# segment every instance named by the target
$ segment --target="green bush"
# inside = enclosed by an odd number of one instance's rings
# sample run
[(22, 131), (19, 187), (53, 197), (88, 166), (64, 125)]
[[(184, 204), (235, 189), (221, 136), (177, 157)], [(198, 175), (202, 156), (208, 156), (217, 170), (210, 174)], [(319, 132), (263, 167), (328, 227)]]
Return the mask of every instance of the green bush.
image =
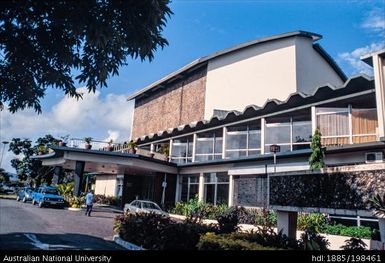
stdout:
[(311, 228), (309, 229), (305, 229), (304, 234), (303, 232), (299, 241), (300, 247), (300, 248), (304, 250), (328, 250), (328, 245), (329, 247), (330, 243), (326, 238), (322, 236), (313, 229)]
[(272, 226), (270, 227), (276, 226), (277, 221), (277, 217), (276, 213), (272, 210), (264, 209), (247, 209), (243, 207), (242, 206), (239, 210), (238, 216), (239, 220), (238, 224), (252, 224), (257, 225)]
[(372, 237), (373, 233), (373, 232), (370, 227), (366, 227), (362, 226), (359, 227), (355, 226), (350, 226), (350, 227), (339, 224), (335, 225), (327, 225), (324, 232), (328, 234), (336, 235), (349, 236), (349, 237), (362, 238), (370, 239)]
[(231, 207), (222, 214), (218, 216), (217, 217), (218, 225), (220, 233), (229, 233), (234, 232), (238, 230), (238, 209), (235, 207)]
[(325, 229), (328, 222), (327, 218), (324, 214), (318, 213), (312, 213), (310, 214), (301, 214), (298, 216), (297, 225), (298, 230), (313, 229), (318, 233), (322, 233)]
[(254, 243), (241, 239), (237, 239), (230, 235), (218, 235), (214, 233), (209, 232), (201, 236), (199, 243), (197, 245), (198, 250), (270, 250), (274, 248), (264, 247), (256, 243)]
[(102, 195), (95, 195), (94, 198), (94, 203), (101, 204), (116, 206), (119, 206), (121, 202), (121, 197), (108, 196)]
[(114, 231), (123, 239), (127, 241), (151, 250), (167, 250), (171, 249), (186, 250), (195, 250), (201, 234), (208, 232), (217, 232), (217, 228), (213, 225), (207, 225), (201, 224), (199, 220), (188, 218), (182, 223), (176, 222), (167, 217), (152, 213), (127, 213), (127, 214), (116, 217), (114, 223)]
[(191, 199), (187, 202), (178, 202), (173, 209), (170, 210), (170, 213), (182, 215), (189, 217), (189, 216), (193, 216), (208, 219), (216, 219), (217, 216), (224, 213), (227, 209), (227, 205), (223, 204), (216, 206), (206, 203), (198, 201), (198, 197), (196, 197)]

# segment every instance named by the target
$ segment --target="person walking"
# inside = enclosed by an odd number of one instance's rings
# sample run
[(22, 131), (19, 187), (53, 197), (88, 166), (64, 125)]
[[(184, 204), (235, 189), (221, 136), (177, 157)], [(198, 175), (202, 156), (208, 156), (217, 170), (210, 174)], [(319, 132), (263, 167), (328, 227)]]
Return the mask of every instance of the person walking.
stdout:
[(92, 190), (89, 190), (85, 198), (86, 202), (86, 211), (85, 215), (91, 216), (91, 215), (93, 204), (94, 194), (93, 196)]

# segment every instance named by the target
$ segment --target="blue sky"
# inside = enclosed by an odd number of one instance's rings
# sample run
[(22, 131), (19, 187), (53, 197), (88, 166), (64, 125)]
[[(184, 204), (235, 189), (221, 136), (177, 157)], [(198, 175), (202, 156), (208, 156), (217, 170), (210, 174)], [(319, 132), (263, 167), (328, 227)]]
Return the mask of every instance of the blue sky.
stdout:
[[(13, 137), (25, 137), (33, 139), (48, 133), (58, 136), (69, 134), (73, 137), (91, 136), (101, 140), (111, 138), (121, 141), (128, 139), (132, 106), (124, 100), (126, 96), (200, 57), (254, 39), (297, 30), (305, 30), (323, 35), (323, 39), (318, 42), (337, 62), (348, 76), (361, 72), (371, 73), (369, 69), (360, 62), (359, 57), (364, 54), (385, 47), (385, 1), (344, 1), (340, 0), (328, 1), (256, 1), (174, 0), (170, 7), (174, 13), (169, 20), (163, 34), (169, 40), (169, 46), (156, 52), (154, 60), (150, 63), (137, 60), (129, 60), (127, 66), (121, 68), (119, 76), (115, 76), (108, 81), (108, 88), (103, 88), (95, 94), (87, 95), (83, 101), (75, 101), (64, 97), (62, 92), (54, 89), (48, 90), (45, 98), (42, 102), (44, 114), (38, 115), (29, 110), (12, 115), (8, 111), (1, 112), (1, 141), (9, 140)], [(6, 152), (2, 166), (10, 171), (9, 161), (13, 156)]]

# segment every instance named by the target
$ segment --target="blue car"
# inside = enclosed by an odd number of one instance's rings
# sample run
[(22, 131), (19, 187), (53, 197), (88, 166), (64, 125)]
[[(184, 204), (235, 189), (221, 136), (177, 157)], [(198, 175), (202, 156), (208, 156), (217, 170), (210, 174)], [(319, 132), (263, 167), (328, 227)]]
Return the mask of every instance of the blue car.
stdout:
[(22, 187), (17, 193), (16, 201), (22, 201), (24, 203), (32, 200), (33, 188), (29, 187)]
[(50, 205), (62, 208), (64, 204), (64, 197), (60, 196), (58, 191), (57, 188), (49, 186), (40, 186), (32, 195), (32, 203), (33, 205), (38, 204), (40, 208), (45, 206), (49, 206)]

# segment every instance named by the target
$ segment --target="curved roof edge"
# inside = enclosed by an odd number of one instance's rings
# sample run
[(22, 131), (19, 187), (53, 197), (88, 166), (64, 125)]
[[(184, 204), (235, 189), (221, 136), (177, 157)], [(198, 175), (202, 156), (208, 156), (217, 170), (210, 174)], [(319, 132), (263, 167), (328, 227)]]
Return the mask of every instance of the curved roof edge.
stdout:
[(267, 100), (262, 107), (251, 105), (246, 106), (242, 112), (236, 111), (231, 111), (222, 117), (215, 116), (208, 120), (203, 120), (194, 122), (174, 128), (172, 128), (133, 139), (139, 143), (160, 139), (163, 137), (169, 137), (178, 132), (183, 133), (203, 128), (207, 128), (229, 122), (231, 118), (241, 120), (267, 113), (272, 113), (279, 110), (279, 107), (291, 108), (301, 104), (307, 104), (304, 100), (312, 100), (319, 101), (321, 96), (324, 99), (333, 98), (374, 88), (369, 85), (361, 86), (363, 81), (368, 84), (373, 81), (373, 78), (365, 74), (359, 74), (350, 77), (342, 86), (338, 87), (328, 84), (319, 87), (311, 94), (306, 94), (302, 92), (298, 92), (292, 93), (283, 101), (272, 99)]
[[(182, 73), (186, 71), (191, 71), (205, 64), (210, 60), (226, 54), (246, 48), (255, 45), (272, 41), (277, 40), (283, 39), (291, 37), (300, 36), (310, 38), (315, 41), (322, 39), (322, 35), (310, 32), (298, 30), (296, 31), (280, 34), (275, 35), (250, 41), (231, 47), (197, 59), (190, 63), (158, 80), (131, 95), (127, 97), (127, 100), (132, 100), (143, 94), (168, 81)], [(320, 51), (316, 49), (321, 55), (323, 57), (330, 63), (326, 57), (329, 57), (334, 63), (338, 70), (342, 71), (341, 70), (324, 50), (323, 49)], [(330, 65), (334, 68), (332, 64)]]

